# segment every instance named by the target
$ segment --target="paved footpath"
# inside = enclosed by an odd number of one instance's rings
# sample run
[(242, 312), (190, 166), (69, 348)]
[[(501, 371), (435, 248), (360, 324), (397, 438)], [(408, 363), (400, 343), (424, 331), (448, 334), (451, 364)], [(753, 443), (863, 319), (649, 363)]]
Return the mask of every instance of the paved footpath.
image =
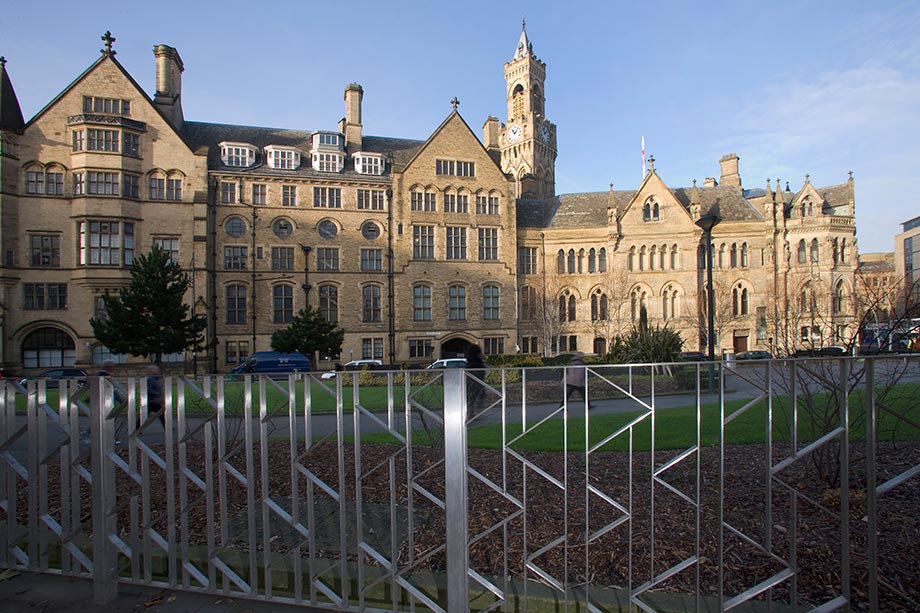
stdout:
[(124, 612), (177, 613), (181, 612), (250, 613), (292, 613), (297, 612), (318, 613), (329, 609), (271, 603), (210, 594), (177, 591), (164, 588), (123, 584), (119, 586), (119, 594), (115, 600), (107, 604), (96, 604), (93, 600), (93, 584), (91, 580), (26, 572), (13, 576), (13, 571), (0, 572), (0, 613), (43, 612), (120, 613)]

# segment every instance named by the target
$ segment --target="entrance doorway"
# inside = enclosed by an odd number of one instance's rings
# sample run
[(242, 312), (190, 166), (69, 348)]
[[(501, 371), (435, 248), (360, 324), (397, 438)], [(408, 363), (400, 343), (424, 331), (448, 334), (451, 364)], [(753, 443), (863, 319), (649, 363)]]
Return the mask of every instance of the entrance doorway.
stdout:
[(443, 359), (465, 357), (467, 349), (473, 344), (464, 338), (456, 337), (441, 343), (440, 357), (438, 358)]

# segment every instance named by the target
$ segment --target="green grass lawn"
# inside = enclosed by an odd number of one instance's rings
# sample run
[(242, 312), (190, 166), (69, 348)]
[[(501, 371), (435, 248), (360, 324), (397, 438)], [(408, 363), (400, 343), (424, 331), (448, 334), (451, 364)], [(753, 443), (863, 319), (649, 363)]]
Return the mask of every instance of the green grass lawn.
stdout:
[[(585, 418), (569, 418), (567, 433), (562, 419), (551, 419), (537, 426), (537, 421), (528, 425), (529, 431), (523, 435), (520, 423), (508, 423), (505, 438), (514, 449), (538, 451), (585, 451)], [(920, 440), (920, 428), (913, 424), (920, 424), (920, 384), (905, 384), (890, 389), (882, 400), (895, 412), (907, 418), (912, 424), (884, 411), (880, 414), (878, 430), (883, 440)], [(655, 449), (685, 449), (696, 443), (696, 408), (691, 406), (658, 410), (655, 421)], [(590, 415), (588, 439), (592, 447), (630, 423), (635, 422), (632, 435), (634, 451), (646, 451), (651, 447), (651, 418), (640, 419), (644, 412)], [(761, 443), (765, 440), (767, 405), (760, 402), (734, 417), (725, 427), (725, 438), (728, 443), (742, 444)], [(813, 400), (817, 409), (811, 413), (804, 409), (805, 398), (799, 400), (799, 441), (811, 441), (828, 430), (811, 419), (812, 415), (827, 412), (833, 424), (837, 409), (828, 395), (814, 395)], [(471, 428), (468, 433), (468, 445), (473, 448), (502, 449), (503, 436), (501, 423)], [(719, 408), (717, 403), (703, 404), (701, 411), (700, 440), (703, 445), (713, 445), (719, 441)], [(788, 398), (773, 398), (773, 436), (775, 442), (788, 441), (791, 404)], [(865, 437), (865, 407), (864, 396), (861, 390), (850, 395), (851, 440), (859, 440)], [(629, 449), (629, 432), (624, 432), (600, 448), (605, 451), (623, 451)], [(726, 402), (726, 415), (733, 415), (745, 405), (745, 400)], [(393, 442), (389, 435), (362, 435), (362, 442)]]

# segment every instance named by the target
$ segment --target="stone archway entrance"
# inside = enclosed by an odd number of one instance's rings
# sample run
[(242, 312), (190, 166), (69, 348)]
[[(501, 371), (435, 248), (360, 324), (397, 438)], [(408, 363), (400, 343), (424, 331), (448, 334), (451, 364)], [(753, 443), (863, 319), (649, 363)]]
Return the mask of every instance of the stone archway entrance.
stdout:
[(472, 343), (461, 337), (456, 337), (441, 343), (440, 352), (440, 359), (454, 358), (461, 357), (465, 357), (466, 352)]

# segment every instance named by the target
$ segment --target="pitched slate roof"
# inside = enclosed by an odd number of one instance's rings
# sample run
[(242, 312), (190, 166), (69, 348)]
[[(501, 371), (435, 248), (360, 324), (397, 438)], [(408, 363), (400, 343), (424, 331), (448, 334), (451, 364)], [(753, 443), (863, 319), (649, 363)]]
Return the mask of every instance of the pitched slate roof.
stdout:
[(7, 130), (20, 134), (22, 133), (25, 123), (22, 114), (20, 105), (11, 81), (5, 67), (6, 60), (0, 57), (0, 129)]
[[(185, 121), (183, 126), (182, 135), (193, 150), (202, 147), (208, 147), (208, 170), (223, 170), (235, 172), (258, 172), (262, 174), (277, 174), (281, 176), (305, 176), (328, 177), (330, 173), (315, 171), (306, 163), (297, 169), (289, 170), (271, 169), (264, 162), (264, 147), (271, 145), (295, 147), (305, 153), (311, 151), (313, 132), (298, 130)], [(362, 151), (387, 155), (392, 153), (394, 166), (404, 165), (424, 142), (416, 140), (401, 139), (367, 136), (362, 138)], [(223, 141), (249, 143), (257, 148), (255, 164), (245, 168), (224, 165), (221, 160), (219, 143)], [(349, 159), (342, 173), (336, 173), (336, 176), (347, 176), (351, 174), (367, 178), (354, 172), (353, 161)]]
[[(571, 193), (546, 200), (518, 200), (518, 225), (522, 227), (563, 229), (585, 227), (602, 227), (608, 224), (607, 209), (615, 206), (621, 215), (635, 195), (635, 191)], [(736, 187), (698, 187), (698, 192), (702, 215), (716, 211), (724, 221), (762, 221), (764, 217), (742, 194)], [(669, 190), (685, 209), (689, 210), (693, 188), (679, 188)]]

